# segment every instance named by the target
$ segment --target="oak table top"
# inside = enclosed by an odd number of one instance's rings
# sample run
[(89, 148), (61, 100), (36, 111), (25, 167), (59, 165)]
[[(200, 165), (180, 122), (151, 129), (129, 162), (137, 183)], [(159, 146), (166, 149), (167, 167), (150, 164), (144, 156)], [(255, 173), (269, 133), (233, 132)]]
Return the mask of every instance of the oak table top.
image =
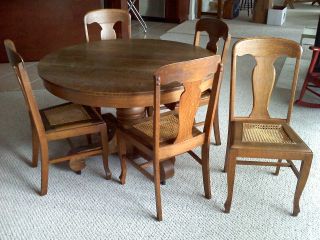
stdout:
[[(59, 97), (76, 103), (99, 107), (106, 107), (125, 108), (151, 106), (153, 99), (153, 72), (158, 68), (164, 65), (176, 62), (195, 59), (212, 55), (208, 50), (188, 44), (170, 41), (151, 39), (141, 39), (121, 40), (108, 40), (86, 43), (65, 48), (57, 51), (46, 56), (40, 60), (38, 68), (39, 74), (44, 82), (44, 86), (53, 94)], [(180, 87), (171, 85), (170, 89), (163, 89), (163, 104), (172, 101), (173, 92), (181, 91)]]

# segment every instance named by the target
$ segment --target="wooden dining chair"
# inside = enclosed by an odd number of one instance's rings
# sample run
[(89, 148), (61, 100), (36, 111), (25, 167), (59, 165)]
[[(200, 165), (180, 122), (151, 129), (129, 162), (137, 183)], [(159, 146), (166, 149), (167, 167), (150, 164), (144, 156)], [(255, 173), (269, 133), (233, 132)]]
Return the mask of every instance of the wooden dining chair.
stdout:
[[(14, 43), (10, 40), (5, 40), (4, 43), (9, 61), (14, 70), (23, 94), (25, 100), (31, 123), (32, 137), (32, 166), (36, 168), (38, 161), (38, 153), (41, 148), (41, 188), (40, 195), (46, 195), (48, 187), (48, 164), (61, 163), (68, 160), (71, 168), (77, 168), (77, 165), (85, 164), (81, 160), (91, 156), (102, 154), (104, 168), (106, 173), (106, 178), (111, 180), (111, 173), (108, 164), (108, 147), (107, 126), (99, 114), (93, 108), (71, 103), (67, 103), (39, 110), (36, 100), (32, 92), (31, 84), (22, 58), (17, 52)], [(80, 148), (78, 152), (71, 151), (71, 154), (53, 159), (49, 159), (48, 150), (48, 141), (67, 139), (84, 135), (94, 134), (96, 133), (100, 134), (102, 146), (95, 146), (91, 148), (86, 147)]]
[[(236, 43), (233, 49), (231, 76), (231, 88), (228, 139), (226, 154), (225, 171), (227, 171), (228, 195), (225, 204), (225, 212), (229, 214), (232, 200), (236, 165), (245, 165), (276, 166), (276, 170), (275, 174), (278, 175), (280, 167), (291, 167), (298, 180), (294, 197), (293, 208), (293, 215), (297, 216), (300, 210), (299, 205), (300, 198), (308, 177), (313, 156), (312, 152), (309, 148), (290, 126), (290, 122), (298, 76), (302, 49), (299, 44), (291, 40), (276, 38), (252, 38), (241, 40)], [(269, 112), (270, 99), (275, 83), (275, 69), (273, 64), (279, 56), (284, 56), (297, 59), (296, 60), (290, 98), (286, 118), (272, 117)], [(241, 101), (236, 101), (236, 80), (237, 64), (242, 62), (236, 58), (249, 54), (255, 58), (256, 64), (254, 67), (252, 77), (252, 88), (245, 88), (249, 95), (252, 89), (253, 103), (253, 107), (249, 116), (244, 117), (235, 114), (236, 104), (241, 105)], [(278, 162), (255, 161), (243, 160), (243, 158), (250, 158), (278, 159)], [(299, 172), (294, 164), (292, 160), (301, 160), (301, 166)], [(238, 160), (237, 158), (242, 158), (242, 160)]]
[[(84, 17), (84, 21), (86, 40), (88, 43), (90, 40), (88, 28), (88, 25), (95, 23), (99, 24), (101, 28), (100, 36), (102, 40), (117, 39), (115, 38), (130, 39), (131, 37), (131, 17), (128, 11), (120, 9), (98, 9), (100, 10), (89, 11)], [(121, 30), (120, 35), (117, 36), (115, 29), (114, 31), (115, 24), (119, 23), (121, 21)]]
[[(206, 198), (211, 199), (209, 160), (210, 132), (212, 119), (217, 109), (218, 99), (221, 83), (221, 77), (222, 67), (219, 54), (210, 57), (167, 65), (160, 68), (154, 73), (154, 113), (152, 117), (146, 118), (130, 126), (123, 127), (119, 126), (118, 133), (119, 156), (121, 160), (122, 170), (120, 177), (121, 181), (124, 185), (126, 177), (126, 146), (134, 147), (144, 157), (150, 161), (141, 165), (140, 170), (148, 177), (154, 181), (155, 189), (157, 212), (157, 220), (162, 221), (162, 212), (160, 190), (160, 163), (165, 160), (187, 152), (202, 166), (203, 181), (205, 194)], [(160, 114), (161, 91), (173, 85), (181, 84), (181, 91), (176, 96), (176, 100), (180, 100), (180, 105), (177, 111), (171, 111)], [(204, 80), (208, 81), (204, 88), (212, 88), (209, 104), (207, 111), (205, 125), (203, 131), (198, 130), (194, 125), (194, 118), (198, 108)], [(191, 150), (197, 147), (202, 147), (201, 157), (199, 157)], [(153, 176), (148, 172), (144, 171), (147, 166), (153, 165)]]
[[(230, 45), (231, 37), (229, 33), (229, 29), (227, 24), (221, 20), (217, 19), (209, 18), (204, 18), (197, 21), (195, 29), (194, 45), (199, 47), (201, 38), (201, 32), (205, 32), (209, 35), (209, 40), (206, 46), (206, 49), (210, 50), (213, 54), (217, 54), (218, 50), (218, 43), (221, 38), (223, 41), (223, 47), (221, 53), (222, 63), (225, 64), (227, 59), (228, 51)], [(216, 145), (221, 145), (218, 110), (217, 109), (214, 119), (213, 124), (215, 137), (215, 141)], [(210, 96), (210, 89), (202, 93), (201, 97), (200, 106), (208, 105)], [(203, 125), (204, 121), (195, 124), (198, 125)]]

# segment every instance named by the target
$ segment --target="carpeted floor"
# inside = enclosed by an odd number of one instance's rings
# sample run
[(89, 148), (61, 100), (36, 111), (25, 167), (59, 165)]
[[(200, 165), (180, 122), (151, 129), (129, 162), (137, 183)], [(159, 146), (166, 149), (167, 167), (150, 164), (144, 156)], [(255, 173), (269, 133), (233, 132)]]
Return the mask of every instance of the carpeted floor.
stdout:
[[(37, 194), (40, 186), (40, 168), (30, 168), (31, 152), (31, 135), (28, 117), (21, 92), (0, 92), (0, 140), (0, 239), (165, 239), (320, 239), (320, 189), (319, 185), (320, 129), (319, 122), (320, 112), (316, 109), (312, 109), (295, 106), (293, 110), (292, 126), (315, 153), (309, 179), (301, 199), (301, 214), (297, 217), (291, 217), (293, 196), (297, 179), (290, 169), (282, 168), (278, 177), (271, 174), (275, 169), (271, 167), (257, 167), (239, 166), (237, 169), (232, 209), (230, 214), (223, 213), (223, 206), (226, 196), (226, 174), (222, 172), (226, 143), (228, 116), (230, 65), (230, 58), (226, 68), (220, 99), (220, 118), (222, 146), (212, 146), (210, 153), (212, 190), (213, 196), (211, 200), (204, 199), (200, 166), (188, 154), (177, 157), (175, 176), (161, 187), (163, 205), (164, 221), (159, 223), (154, 219), (155, 209), (154, 186), (128, 163), (127, 183), (123, 186), (116, 181), (120, 171), (120, 165), (117, 156), (110, 156), (110, 166), (114, 178), (110, 181), (105, 180), (101, 157), (88, 159), (86, 168), (80, 176), (71, 172), (66, 164), (52, 165), (49, 170), (49, 190), (47, 196), (41, 197)], [(239, 71), (237, 101), (244, 101), (237, 109), (237, 113), (248, 113), (251, 105), (251, 97), (245, 90), (251, 87), (248, 81), (249, 69), (254, 63), (250, 57), (245, 56)], [(271, 113), (282, 115), (286, 110), (289, 93), (288, 89), (276, 88), (271, 101)], [(35, 94), (41, 108), (62, 102), (44, 90), (36, 90)], [(65, 142), (50, 144), (52, 154), (61, 153), (68, 150)], [(205, 109), (201, 109), (198, 118), (204, 117)], [(276, 68), (279, 72), (282, 68), (276, 64)]]
[[(222, 173), (223, 163), (226, 144), (227, 117), (229, 86), (229, 74), (227, 70), (221, 92), (220, 109), (220, 117), (222, 140), (222, 146), (212, 146), (210, 154), (211, 164), (211, 176), (213, 197), (210, 201), (203, 197), (201, 167), (186, 154), (177, 158), (175, 176), (162, 188), (164, 221), (160, 223), (154, 220), (155, 206), (153, 184), (129, 165), (127, 183), (122, 187), (117, 181), (120, 169), (117, 156), (110, 156), (111, 169), (113, 173), (113, 180), (108, 181), (103, 178), (104, 174), (101, 158), (95, 157), (87, 161), (87, 167), (81, 176), (72, 173), (66, 164), (50, 166), (49, 177), (49, 191), (47, 196), (41, 197), (37, 195), (40, 184), (40, 167), (35, 169), (30, 167), (31, 151), (31, 136), (28, 118), (21, 93), (17, 92), (0, 93), (0, 107), (2, 111), (0, 121), (0, 182), (0, 239), (180, 239), (319, 239), (320, 233), (319, 226), (320, 212), (319, 163), (319, 112), (308, 108), (295, 107), (292, 122), (293, 126), (314, 152), (314, 160), (309, 180), (301, 200), (301, 213), (297, 218), (290, 216), (296, 179), (290, 169), (282, 169), (278, 177), (271, 175), (275, 168), (267, 167), (238, 167), (235, 185), (233, 208), (229, 215), (222, 212), (226, 194), (226, 174)], [(247, 58), (240, 74), (239, 82), (240, 89), (238, 97), (246, 102), (240, 106), (239, 112), (246, 113), (250, 105), (250, 97), (243, 91), (250, 86), (245, 79), (246, 69), (254, 63)], [(272, 98), (273, 107), (271, 113), (278, 113), (286, 107), (289, 91), (284, 89), (277, 89)], [(43, 90), (37, 90), (35, 93), (41, 108), (62, 102)], [(66, 151), (66, 144), (62, 142), (50, 146), (52, 154)], [(204, 109), (199, 112), (199, 118), (203, 117)]]

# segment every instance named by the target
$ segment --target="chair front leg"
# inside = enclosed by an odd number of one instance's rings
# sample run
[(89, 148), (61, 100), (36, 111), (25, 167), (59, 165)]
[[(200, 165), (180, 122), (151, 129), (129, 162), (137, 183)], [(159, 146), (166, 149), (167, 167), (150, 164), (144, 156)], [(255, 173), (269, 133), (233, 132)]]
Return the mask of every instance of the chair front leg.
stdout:
[(40, 195), (43, 196), (47, 194), (48, 186), (48, 167), (49, 163), (48, 148), (48, 144), (46, 140), (47, 139), (45, 139), (40, 142), (41, 143), (40, 147), (41, 145), (41, 188)]
[(227, 175), (228, 194), (225, 204), (224, 203), (225, 209), (225, 213), (229, 213), (230, 211), (232, 201), (234, 184), (235, 174), (236, 161), (236, 157), (233, 152), (230, 152), (228, 158)]
[(229, 157), (230, 148), (231, 140), (231, 130), (229, 125), (228, 131), (227, 144), (226, 149), (225, 160), (223, 172), (227, 172), (228, 163)]
[(220, 131), (219, 126), (219, 118), (218, 109), (217, 109), (213, 123), (213, 126), (215, 138), (215, 145), (221, 145)]
[(160, 182), (160, 166), (159, 159), (154, 159), (153, 163), (154, 173), (154, 177), (155, 193), (156, 203), (157, 215), (157, 219), (158, 221), (162, 221), (162, 208), (161, 199)]
[(297, 216), (299, 213), (300, 212), (299, 201), (308, 178), (312, 161), (312, 154), (310, 154), (302, 161), (300, 169), (300, 175), (298, 179), (298, 180), (294, 197), (293, 210), (293, 216)]
[(202, 146), (202, 167), (203, 181), (205, 196), (207, 199), (211, 199), (211, 189), (210, 178), (210, 174), (209, 155), (209, 145), (210, 144), (206, 143)]
[(116, 134), (117, 140), (118, 150), (118, 154), (121, 164), (121, 173), (119, 177), (121, 184), (124, 185), (126, 180), (126, 175), (127, 171), (126, 164), (126, 144), (124, 140), (123, 140), (121, 135), (117, 132), (117, 136)]
[(101, 129), (101, 137), (102, 151), (102, 155), (104, 168), (106, 175), (106, 179), (109, 180), (110, 180), (112, 176), (111, 172), (109, 168), (108, 157), (108, 140), (107, 127), (105, 127)]
[[(280, 165), (276, 167), (276, 171), (275, 171), (274, 175), (278, 176), (279, 174), (280, 169)], [(282, 161), (282, 159), (278, 159), (278, 163), (281, 163)]]
[(39, 138), (35, 128), (32, 122), (32, 167), (37, 167), (38, 163), (39, 147)]

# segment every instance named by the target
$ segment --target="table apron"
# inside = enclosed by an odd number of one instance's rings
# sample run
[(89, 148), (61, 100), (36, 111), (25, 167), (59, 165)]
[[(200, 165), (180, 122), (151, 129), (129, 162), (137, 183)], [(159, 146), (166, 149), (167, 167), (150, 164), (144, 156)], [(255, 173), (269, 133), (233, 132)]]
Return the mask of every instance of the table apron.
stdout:
[[(117, 94), (112, 94), (96, 95), (65, 88), (60, 87), (45, 80), (43, 80), (45, 88), (51, 93), (56, 96), (63, 99), (76, 103), (89, 106), (96, 107), (128, 108), (139, 107), (153, 106), (153, 101), (154, 99), (152, 91), (150, 94), (123, 94), (125, 95)], [(183, 91), (182, 88), (181, 90), (171, 91), (166, 92), (161, 95), (161, 103), (163, 104), (170, 103), (178, 101)]]

